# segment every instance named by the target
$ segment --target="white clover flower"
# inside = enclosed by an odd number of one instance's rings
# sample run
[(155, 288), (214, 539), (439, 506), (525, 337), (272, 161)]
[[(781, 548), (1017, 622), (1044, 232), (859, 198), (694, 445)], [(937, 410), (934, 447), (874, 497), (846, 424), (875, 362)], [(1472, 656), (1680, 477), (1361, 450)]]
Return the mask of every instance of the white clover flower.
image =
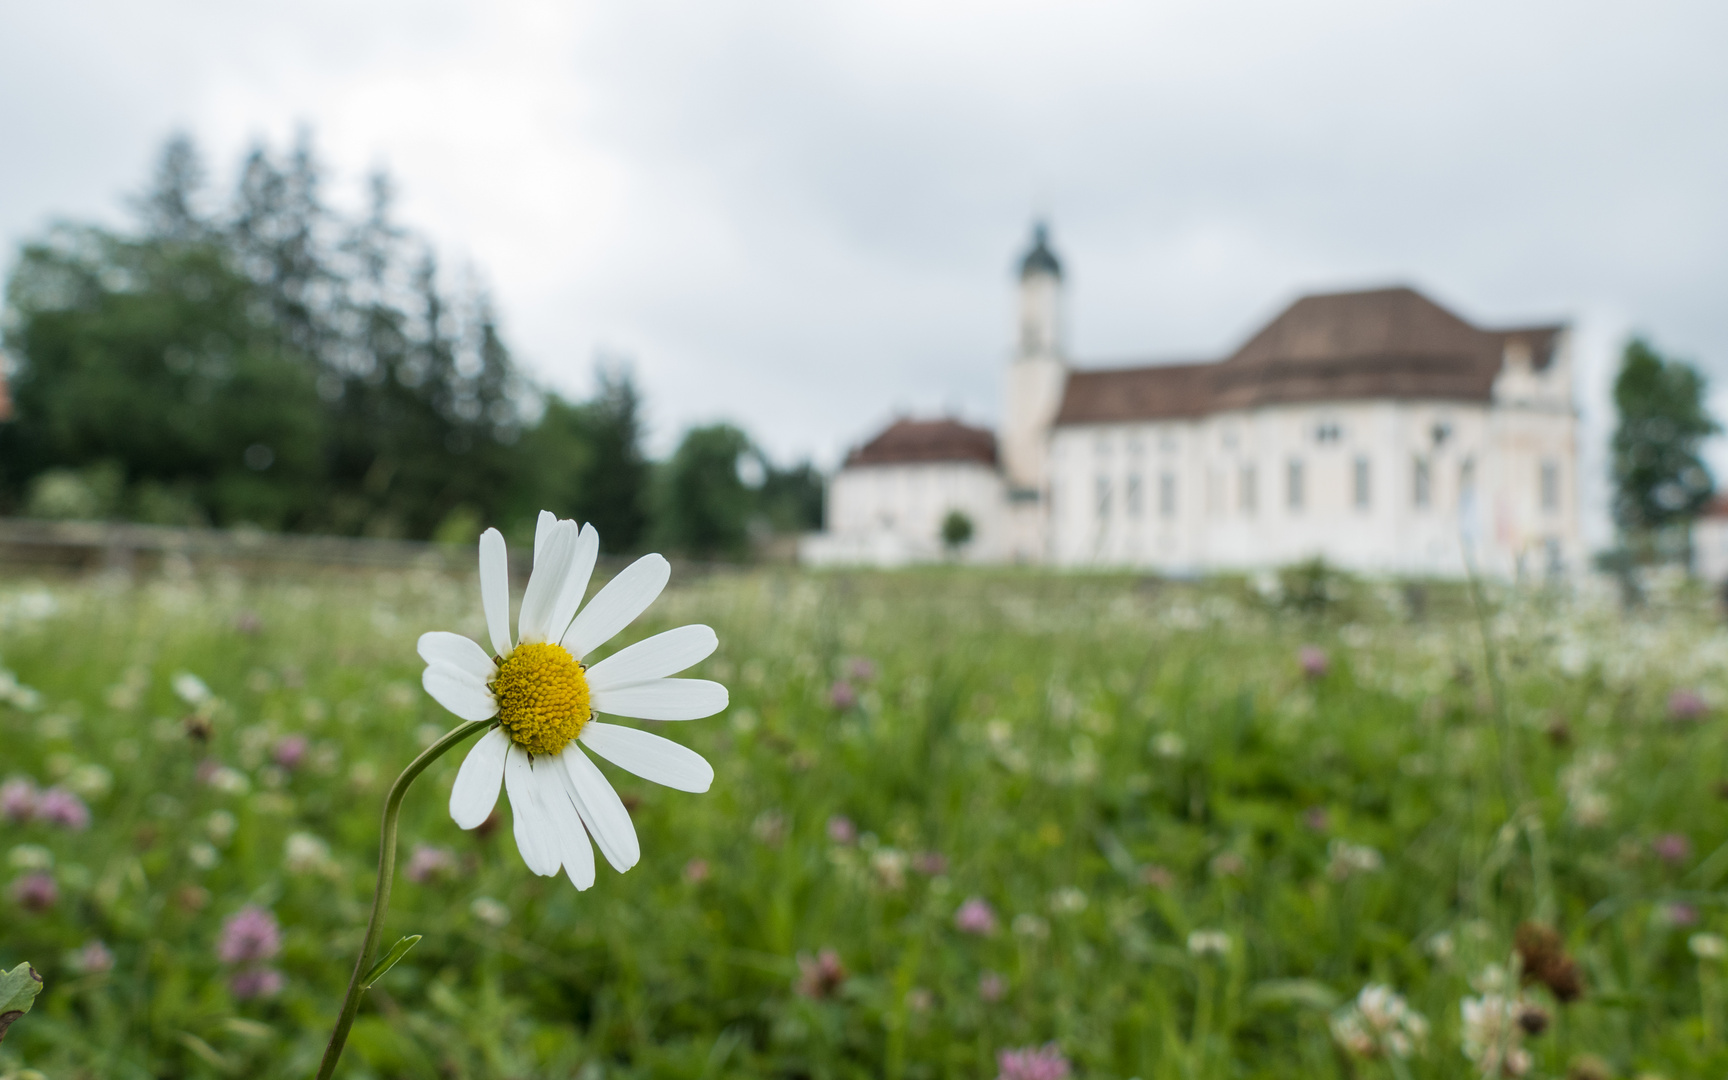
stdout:
[(707, 625), (691, 625), (660, 633), (588, 666), (586, 656), (631, 623), (658, 597), (669, 579), (670, 565), (657, 553), (639, 558), (581, 606), (599, 552), (596, 530), (541, 512), (534, 543), (534, 567), (519, 611), (517, 640), (510, 636), (507, 549), (501, 533), (489, 528), (480, 539), (480, 581), (492, 652), (455, 633), (433, 632), (420, 637), (418, 651), (427, 662), (422, 685), (443, 706), (466, 721), (498, 720), (469, 752), (458, 773), (450, 801), (451, 816), (461, 828), (474, 829), (492, 813), (502, 784), (510, 798), (517, 846), (531, 872), (552, 876), (562, 867), (579, 890), (595, 883), (595, 864), (590, 835), (616, 870), (625, 872), (640, 859), (639, 843), (630, 816), (610, 783), (577, 743), (637, 776), (680, 790), (703, 793), (712, 784), (713, 768), (700, 755), (682, 745), (641, 730), (599, 722), (594, 713), (661, 721), (691, 720), (712, 715), (728, 706), (727, 688), (713, 681), (669, 678), (713, 653), (718, 639)]
[(475, 899), (470, 906), (471, 915), (494, 928), (501, 928), (510, 922), (510, 911), (504, 904), (490, 897), (482, 896)]
[(1706, 960), (1720, 960), (1728, 955), (1728, 939), (1713, 933), (1695, 933), (1688, 940), (1689, 949), (1696, 957)]
[(1368, 984), (1361, 989), (1355, 1001), (1331, 1016), (1331, 1029), (1335, 1039), (1345, 1051), (1358, 1058), (1389, 1057), (1407, 1059), (1423, 1045), (1428, 1033), (1428, 1023), (1421, 1014), (1409, 1008), (1404, 998), (1383, 984)]
[(205, 682), (194, 674), (182, 670), (171, 677), (171, 686), (176, 695), (189, 706), (197, 707), (204, 704), (214, 696)]
[(301, 876), (322, 875), (334, 876), (340, 872), (333, 858), (328, 843), (312, 833), (302, 831), (290, 834), (285, 842), (284, 865), (290, 873)]
[(29, 871), (40, 871), (52, 868), (54, 861), (53, 854), (48, 848), (33, 844), (19, 844), (10, 849), (8, 856), (8, 865), (14, 869)]
[(1462, 1025), (1461, 1040), (1463, 1054), (1476, 1065), (1484, 1078), (1522, 1077), (1530, 1070), (1534, 1059), (1522, 1046), (1523, 1030), (1518, 1023), (1519, 1005), (1515, 998), (1499, 992), (1488, 992), (1479, 997), (1463, 999), (1460, 1004)]
[(1342, 881), (1359, 874), (1376, 872), (1383, 868), (1383, 858), (1377, 850), (1369, 846), (1356, 844), (1340, 839), (1333, 839), (1329, 845), (1328, 875), (1335, 880)]
[(1188, 951), (1197, 958), (1209, 955), (1223, 956), (1229, 952), (1231, 944), (1230, 936), (1222, 930), (1201, 930), (1191, 931), (1186, 940)]
[(238, 821), (234, 814), (226, 810), (218, 809), (210, 814), (205, 820), (205, 831), (212, 842), (225, 847), (238, 829)]
[(1057, 890), (1052, 894), (1050, 904), (1052, 911), (1061, 914), (1074, 914), (1084, 911), (1088, 904), (1088, 898), (1082, 890), (1072, 886), (1067, 886)]

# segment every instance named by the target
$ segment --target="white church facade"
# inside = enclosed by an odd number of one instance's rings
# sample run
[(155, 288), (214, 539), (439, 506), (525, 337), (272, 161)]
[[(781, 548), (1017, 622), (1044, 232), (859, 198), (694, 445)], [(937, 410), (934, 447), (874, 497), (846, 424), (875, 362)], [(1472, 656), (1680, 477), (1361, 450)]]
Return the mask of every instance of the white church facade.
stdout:
[[(1301, 297), (1220, 361), (1091, 369), (1071, 363), (1064, 346), (1062, 269), (1041, 226), (1020, 265), (1018, 339), (1007, 370), (1005, 410), (997, 433), (948, 419), (898, 421), (851, 452), (829, 486), (826, 532), (807, 538), (801, 553), (809, 563), (893, 565), (942, 559), (1131, 568), (1178, 574), (1269, 568), (1313, 558), (1368, 573), (1458, 576), (1470, 561), (1496, 576), (1552, 575), (1582, 565), (1573, 374), (1565, 325), (1478, 328), (1408, 287)], [(970, 540), (954, 549), (943, 545), (941, 524), (956, 510), (973, 525)]]

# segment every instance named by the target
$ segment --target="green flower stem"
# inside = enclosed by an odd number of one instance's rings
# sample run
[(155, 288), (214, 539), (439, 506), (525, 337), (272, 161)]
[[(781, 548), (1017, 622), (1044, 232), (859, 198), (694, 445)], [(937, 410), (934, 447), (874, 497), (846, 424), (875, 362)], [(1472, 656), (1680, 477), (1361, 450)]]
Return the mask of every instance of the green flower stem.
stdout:
[(362, 980), (374, 963), (392, 887), (396, 857), (397, 826), (402, 801), (410, 784), (438, 758), (471, 736), (492, 727), (494, 720), (468, 722), (450, 731), (414, 759), (394, 782), (387, 795), (382, 814), (380, 857), (374, 899), (363, 945), (353, 971), (340, 1014), (315, 1080), (331, 1080), (357, 1012), (363, 989)]

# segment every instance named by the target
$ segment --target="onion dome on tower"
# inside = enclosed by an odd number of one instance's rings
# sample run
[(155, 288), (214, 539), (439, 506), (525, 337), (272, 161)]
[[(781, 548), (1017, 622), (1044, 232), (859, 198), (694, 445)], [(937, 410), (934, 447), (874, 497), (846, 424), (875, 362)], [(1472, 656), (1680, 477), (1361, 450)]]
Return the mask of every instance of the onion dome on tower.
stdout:
[(1041, 221), (1034, 224), (1032, 245), (1022, 259), (1020, 266), (1020, 276), (1022, 280), (1042, 273), (1061, 279), (1062, 275), (1062, 268), (1059, 260), (1050, 247), (1047, 224)]

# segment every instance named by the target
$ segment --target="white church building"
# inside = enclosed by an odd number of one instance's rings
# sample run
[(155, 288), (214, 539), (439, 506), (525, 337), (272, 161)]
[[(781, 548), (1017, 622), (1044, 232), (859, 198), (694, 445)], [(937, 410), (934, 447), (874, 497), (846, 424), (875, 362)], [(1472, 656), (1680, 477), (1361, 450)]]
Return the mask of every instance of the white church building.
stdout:
[[(1458, 576), (1468, 555), (1482, 571), (1505, 577), (1556, 574), (1582, 565), (1573, 374), (1565, 325), (1479, 328), (1409, 287), (1303, 296), (1221, 360), (1093, 369), (1071, 362), (1064, 345), (1063, 270), (1041, 225), (1020, 264), (1018, 340), (1007, 367), (1005, 414), (997, 433), (949, 419), (899, 420), (853, 450), (829, 485), (826, 532), (806, 538), (801, 556), (814, 564), (894, 565), (951, 558), (971, 562), (1138, 568), (1176, 574), (1270, 568), (1312, 558), (1370, 573)], [(956, 510), (973, 526), (970, 540), (951, 551), (942, 542), (942, 523)]]

